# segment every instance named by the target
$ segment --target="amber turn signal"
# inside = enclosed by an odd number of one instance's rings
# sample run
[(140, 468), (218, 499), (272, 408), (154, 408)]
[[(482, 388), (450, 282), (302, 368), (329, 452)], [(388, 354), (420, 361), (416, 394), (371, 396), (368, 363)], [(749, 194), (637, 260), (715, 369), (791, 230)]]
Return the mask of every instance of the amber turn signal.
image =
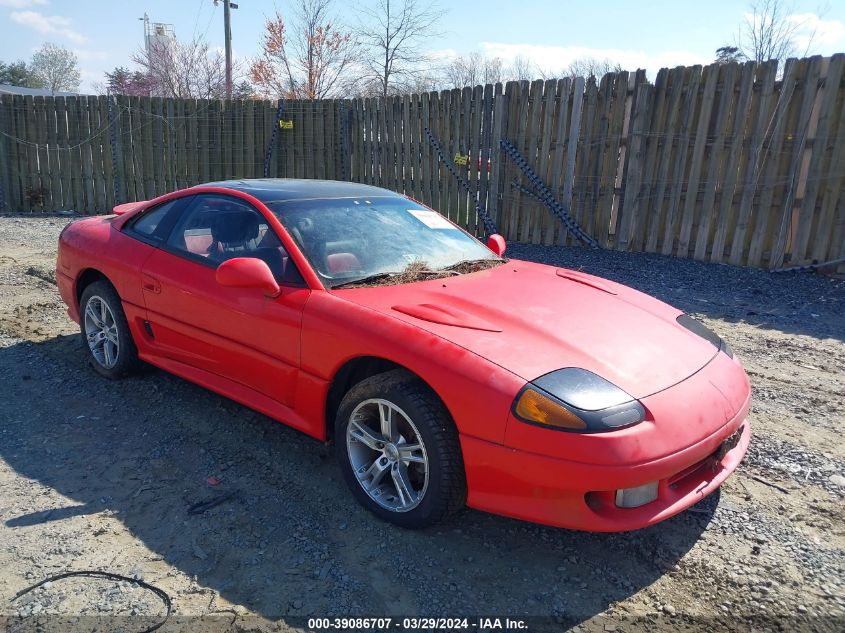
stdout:
[(551, 427), (578, 430), (582, 430), (587, 428), (586, 422), (564, 407), (553, 400), (530, 388), (525, 388), (515, 406), (515, 413), (524, 420)]

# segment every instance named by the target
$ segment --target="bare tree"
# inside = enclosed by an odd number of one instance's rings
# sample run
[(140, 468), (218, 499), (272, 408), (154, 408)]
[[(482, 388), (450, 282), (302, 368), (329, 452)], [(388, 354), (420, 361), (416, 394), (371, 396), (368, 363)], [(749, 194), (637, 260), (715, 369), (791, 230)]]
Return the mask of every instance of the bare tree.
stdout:
[(503, 80), (503, 62), (501, 58), (488, 58), (476, 51), (467, 55), (456, 57), (444, 70), (444, 78), (448, 85), (454, 88), (484, 84), (496, 83)]
[(736, 47), (744, 58), (760, 63), (769, 60), (778, 60), (782, 62), (797, 55), (808, 56), (816, 31), (810, 32), (805, 50), (799, 49), (798, 34), (808, 27), (807, 20), (794, 18), (794, 7), (779, 0), (756, 0), (750, 6), (750, 12), (740, 27), (736, 42)]
[(80, 74), (77, 56), (66, 48), (50, 43), (45, 43), (33, 55), (30, 70), (35, 82), (48, 89), (53, 93), (61, 91), (74, 91), (78, 89), (80, 82)]
[(407, 90), (411, 93), (421, 94), (427, 92), (437, 91), (441, 88), (442, 80), (438, 73), (433, 70), (426, 72), (422, 72), (414, 75), (410, 83), (407, 84)]
[(625, 70), (620, 63), (611, 60), (607, 58), (603, 59), (591, 57), (583, 57), (572, 60), (565, 68), (553, 72), (549, 72), (539, 69), (539, 76), (543, 79), (551, 79), (568, 77), (570, 78), (581, 77), (588, 78), (592, 77), (600, 79), (606, 74), (623, 72)]
[(540, 72), (539, 68), (532, 62), (528, 59), (522, 56), (516, 56), (503, 74), (509, 79), (519, 81), (536, 79)]
[(573, 60), (567, 67), (561, 76), (568, 77), (583, 77), (587, 78), (591, 77), (600, 78), (609, 73), (618, 73), (624, 70), (620, 64), (607, 58), (601, 59), (590, 57), (584, 57)]
[[(226, 93), (225, 88), (225, 59), (218, 50), (211, 51), (207, 43), (199, 39), (195, 39), (187, 43), (174, 42), (153, 44), (133, 56), (133, 61), (141, 67), (140, 75), (149, 78), (150, 92), (157, 96), (179, 98), (224, 98)], [(239, 66), (235, 64), (235, 73), (239, 72)]]
[(350, 72), (357, 60), (358, 46), (351, 33), (338, 30), (330, 15), (331, 0), (299, 0), (290, 31), (282, 15), (278, 12), (265, 22), (265, 31), (261, 40), (261, 54), (250, 63), (250, 76), (261, 96), (312, 99), (327, 98), (341, 93), (351, 81)]
[(497, 56), (493, 58), (485, 58), (482, 70), (483, 71), (482, 80), (484, 84), (500, 82), (504, 80), (504, 67), (503, 60)]
[(358, 36), (366, 51), (363, 61), (364, 81), (378, 85), (381, 97), (398, 91), (406, 90), (415, 83), (419, 76), (426, 74), (426, 56), (422, 48), (424, 41), (438, 34), (434, 29), (443, 12), (434, 5), (422, 3), (417, 0), (377, 0), (375, 6), (359, 9), (360, 23), (357, 30)]

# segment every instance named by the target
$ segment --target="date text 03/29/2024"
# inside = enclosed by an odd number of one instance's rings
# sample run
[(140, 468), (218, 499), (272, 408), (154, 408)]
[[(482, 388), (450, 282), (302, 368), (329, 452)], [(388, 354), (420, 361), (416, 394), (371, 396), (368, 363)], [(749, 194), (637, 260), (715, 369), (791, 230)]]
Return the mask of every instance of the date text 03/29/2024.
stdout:
[(512, 618), (486, 617), (470, 618), (428, 617), (417, 617), (395, 618), (388, 617), (378, 618), (366, 618), (362, 617), (344, 618), (308, 618), (307, 627), (311, 631), (330, 630), (372, 630), (376, 631), (385, 630), (468, 630), (483, 631), (506, 630), (528, 630), (528, 625), (524, 620)]

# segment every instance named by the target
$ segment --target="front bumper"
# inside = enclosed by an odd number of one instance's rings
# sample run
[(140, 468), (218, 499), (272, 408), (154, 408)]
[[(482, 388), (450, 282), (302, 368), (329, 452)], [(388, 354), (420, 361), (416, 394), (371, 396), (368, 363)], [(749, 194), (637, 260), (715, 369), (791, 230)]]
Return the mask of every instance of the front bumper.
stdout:
[[(715, 490), (736, 468), (746, 453), (750, 437), (750, 425), (747, 419), (750, 402), (750, 393), (736, 414), (714, 433), (690, 446), (664, 457), (644, 462), (599, 465), (561, 459), (509, 447), (462, 435), (461, 440), (468, 481), (468, 505), (477, 509), (552, 526), (591, 531), (623, 531), (641, 528), (663, 521), (693, 505)], [(636, 508), (618, 508), (615, 503), (616, 490), (640, 485), (652, 481), (659, 481), (657, 500)], [(737, 445), (720, 456), (719, 449), (742, 426), (741, 434)]]

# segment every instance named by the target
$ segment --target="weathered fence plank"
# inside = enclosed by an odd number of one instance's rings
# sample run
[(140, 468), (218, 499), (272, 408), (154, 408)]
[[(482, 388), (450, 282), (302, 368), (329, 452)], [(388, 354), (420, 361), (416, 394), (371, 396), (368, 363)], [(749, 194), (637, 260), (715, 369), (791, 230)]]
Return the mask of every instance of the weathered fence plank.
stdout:
[(746, 255), (745, 245), (747, 228), (752, 214), (753, 201), (759, 175), (760, 160), (764, 142), (766, 128), (770, 120), (770, 109), (777, 71), (777, 62), (768, 62), (758, 67), (760, 83), (760, 94), (755, 101), (747, 129), (751, 132), (746, 139), (748, 150), (745, 156), (744, 167), (742, 167), (741, 194), (735, 228), (732, 233), (732, 241), (729, 262), (738, 265)]
[(3, 198), (0, 202), (0, 209), (12, 212), (20, 199), (20, 194), (16, 182), (18, 175), (15, 159), (17, 148), (19, 142), (14, 133), (14, 112), (12, 104), (12, 95), (0, 94), (0, 131), (4, 132), (0, 137), (0, 178), (2, 178)]
[[(799, 195), (801, 175), (801, 164), (803, 160), (813, 107), (818, 95), (822, 57), (814, 57), (807, 60), (803, 60), (799, 63), (806, 68), (800, 98), (796, 98), (796, 107), (800, 102), (800, 107), (795, 114), (797, 118), (790, 122), (787, 128), (791, 147), (790, 159), (787, 171), (789, 175), (783, 196), (780, 217), (780, 223), (777, 229), (777, 236), (773, 245), (770, 259), (773, 266), (777, 267), (783, 265), (787, 246), (793, 241), (795, 226), (795, 205)], [(752, 249), (748, 259), (753, 265), (760, 265), (761, 249)], [(768, 213), (761, 213), (761, 217), (768, 217)], [(788, 87), (784, 80), (784, 88)]]
[(648, 101), (651, 91), (649, 86), (643, 83), (638, 83), (635, 90), (630, 129), (628, 136), (629, 141), (625, 192), (617, 235), (616, 248), (620, 250), (629, 250), (633, 240), (641, 205), (641, 198), (640, 191), (644, 169), (643, 163), (645, 158), (645, 136), (647, 128), (648, 106)]
[(38, 96), (34, 98), (36, 135), (35, 137), (38, 165), (38, 180), (39, 184), (38, 203), (39, 211), (49, 207), (51, 203), (51, 196), (49, 190), (50, 175), (49, 172), (49, 164), (47, 152), (47, 128), (46, 109), (44, 97)]
[(489, 154), (488, 163), (490, 167), (490, 177), (488, 187), (487, 210), (501, 232), (502, 224), (501, 205), (502, 193), (502, 179), (504, 162), (501, 157), (501, 153), (497, 147), (498, 139), (505, 137), (507, 133), (506, 122), (506, 114), (508, 110), (507, 97), (503, 92), (501, 83), (497, 83), (494, 96), (493, 119), (491, 126), (491, 135), (489, 143)]
[[(837, 104), (834, 109), (834, 115), (838, 117), (833, 138), (829, 150), (831, 154), (827, 170), (817, 176), (820, 181), (822, 199), (818, 206), (819, 210), (818, 215), (817, 230), (810, 251), (809, 259), (816, 261), (832, 260), (838, 257), (834, 250), (837, 246), (833, 239), (836, 217), (837, 195), (845, 199), (841, 194), (845, 183), (845, 144), (835, 140), (845, 138), (845, 91), (839, 90)], [(836, 86), (828, 82), (829, 86)], [(831, 128), (835, 125), (831, 121)]]
[(92, 150), (95, 133), (94, 127), (91, 123), (88, 102), (91, 97), (81, 96), (78, 102), (78, 111), (81, 122), (79, 149), (82, 165), (83, 209), (96, 209), (94, 194), (94, 184)]
[(698, 197), (702, 166), (705, 158), (704, 153), (708, 143), (708, 132), (711, 114), (714, 102), (720, 67), (716, 66), (707, 66), (702, 73), (703, 90), (697, 114), (698, 123), (695, 129), (695, 137), (691, 157), (690, 168), (686, 180), (686, 193), (681, 218), (676, 254), (683, 257), (687, 257), (689, 253), (689, 245)]
[(812, 150), (807, 167), (807, 184), (801, 206), (799, 230), (792, 251), (792, 258), (801, 261), (806, 259), (812, 229), (814, 224), (820, 238), (823, 231), (830, 231), (831, 215), (817, 208), (818, 195), (822, 188), (823, 174), (836, 178), (837, 174), (824, 169), (823, 165), (831, 163), (831, 146), (834, 153), (843, 154), (842, 142), (837, 142), (837, 136), (830, 142), (831, 134), (837, 110), (836, 106), (842, 93), (839, 89), (845, 63), (845, 55), (839, 53), (830, 59), (823, 85), (816, 121), (816, 126), (812, 141)]

